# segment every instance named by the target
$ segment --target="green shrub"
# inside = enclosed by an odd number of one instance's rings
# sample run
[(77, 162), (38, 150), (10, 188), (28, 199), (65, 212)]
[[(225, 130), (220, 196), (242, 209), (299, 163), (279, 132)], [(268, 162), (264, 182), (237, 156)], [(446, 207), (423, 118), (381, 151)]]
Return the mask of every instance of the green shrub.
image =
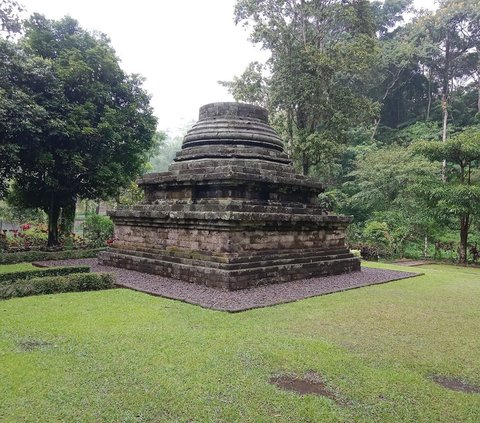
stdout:
[(60, 267), (44, 268), (40, 268), (29, 270), (22, 270), (14, 272), (4, 273), (0, 274), (0, 285), (4, 285), (14, 281), (23, 280), (29, 280), (34, 278), (52, 276), (50, 277), (67, 275), (75, 273), (88, 273), (91, 269), (87, 266), (71, 266), (67, 267)]
[(391, 234), (390, 234), (388, 225), (384, 222), (372, 221), (368, 221), (365, 226), (363, 231), (362, 236), (364, 242), (369, 248), (373, 248), (379, 255), (383, 257), (387, 257), (391, 255), (392, 251), (392, 243), (393, 243)]
[(63, 276), (51, 276), (35, 278), (28, 280), (18, 280), (11, 284), (6, 286), (0, 286), (0, 299), (5, 299), (37, 295), (71, 292), (77, 292), (110, 289), (114, 287), (115, 280), (113, 274), (107, 273), (77, 273)]
[(75, 250), (53, 251), (25, 251), (13, 253), (0, 253), (0, 264), (12, 264), (26, 262), (56, 260), (78, 259), (87, 258), (95, 258), (99, 252), (105, 250), (102, 248), (95, 248), (93, 249), (81, 249)]
[(86, 215), (86, 218), (84, 224), (84, 235), (87, 240), (94, 245), (99, 246), (104, 246), (109, 239), (110, 241), (113, 237), (114, 231), (114, 225), (111, 219), (107, 216), (91, 213)]

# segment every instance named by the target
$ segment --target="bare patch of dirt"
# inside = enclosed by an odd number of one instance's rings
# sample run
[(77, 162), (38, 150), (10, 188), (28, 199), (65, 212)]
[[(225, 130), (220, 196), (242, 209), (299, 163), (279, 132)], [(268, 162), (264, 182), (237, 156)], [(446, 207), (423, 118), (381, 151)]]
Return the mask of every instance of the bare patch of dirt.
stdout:
[(333, 400), (339, 403), (337, 396), (324, 383), (320, 375), (312, 371), (307, 373), (304, 378), (300, 378), (290, 375), (284, 375), (274, 376), (269, 381), (280, 389), (284, 390), (293, 391), (301, 395), (306, 395), (310, 394), (323, 396)]
[(469, 393), (480, 393), (480, 386), (467, 383), (460, 379), (455, 378), (451, 378), (443, 376), (432, 376), (432, 380), (438, 384), (446, 388), (451, 390)]
[(28, 352), (36, 350), (41, 350), (48, 349), (54, 347), (54, 344), (51, 343), (40, 339), (36, 339), (28, 338), (20, 341), (17, 345), (18, 349), (23, 352)]

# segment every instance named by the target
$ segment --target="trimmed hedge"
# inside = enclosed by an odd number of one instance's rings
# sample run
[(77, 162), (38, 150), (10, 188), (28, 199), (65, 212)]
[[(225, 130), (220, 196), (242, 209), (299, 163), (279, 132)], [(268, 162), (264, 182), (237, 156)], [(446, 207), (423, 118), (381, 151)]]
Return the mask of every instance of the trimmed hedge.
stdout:
[(53, 251), (34, 251), (36, 250), (11, 253), (0, 253), (0, 264), (12, 264), (24, 262), (55, 260), (80, 259), (85, 258), (95, 258), (99, 252), (105, 250), (105, 248), (97, 248), (93, 249), (81, 249), (75, 250)]
[(5, 299), (37, 295), (72, 292), (78, 292), (110, 289), (114, 287), (115, 279), (113, 274), (109, 273), (78, 273), (62, 276), (34, 278), (29, 280), (18, 280), (11, 284), (6, 286), (0, 286), (0, 299)]
[(19, 280), (30, 280), (34, 278), (49, 277), (62, 276), (77, 273), (86, 273), (90, 272), (89, 266), (70, 266), (66, 267), (61, 267), (41, 268), (30, 270), (26, 270), (14, 272), (0, 274), (0, 285), (4, 285), (10, 282), (15, 282)]

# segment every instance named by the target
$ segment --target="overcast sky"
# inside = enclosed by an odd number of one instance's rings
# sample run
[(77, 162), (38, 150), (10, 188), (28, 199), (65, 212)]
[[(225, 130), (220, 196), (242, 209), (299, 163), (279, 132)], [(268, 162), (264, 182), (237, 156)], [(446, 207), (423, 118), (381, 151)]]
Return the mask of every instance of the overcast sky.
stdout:
[[(138, 0), (134, 1), (110, 0), (19, 0), (29, 12), (39, 12), (50, 18), (58, 19), (68, 14), (79, 21), (84, 28), (103, 32), (109, 36), (116, 51), (122, 62), (123, 69), (130, 73), (138, 73), (146, 77), (145, 87), (152, 96), (152, 104), (159, 121), (158, 129), (174, 132), (198, 116), (198, 108), (204, 104), (217, 101), (233, 101), (225, 89), (217, 84), (217, 80), (231, 80), (234, 75), (240, 75), (250, 61), (266, 59), (267, 55), (248, 41), (248, 35), (243, 28), (234, 24), (233, 19), (234, 0)], [(416, 5), (430, 6), (433, 0), (417, 1)]]

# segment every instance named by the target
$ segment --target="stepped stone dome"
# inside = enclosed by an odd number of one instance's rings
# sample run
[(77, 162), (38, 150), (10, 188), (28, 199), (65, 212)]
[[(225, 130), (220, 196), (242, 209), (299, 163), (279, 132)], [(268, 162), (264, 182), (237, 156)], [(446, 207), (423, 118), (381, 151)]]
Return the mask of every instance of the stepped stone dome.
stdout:
[(276, 132), (268, 123), (268, 111), (262, 107), (240, 103), (223, 102), (208, 104), (200, 108), (199, 119), (187, 133), (183, 140), (182, 149), (174, 161), (179, 161), (210, 158), (235, 158), (256, 159), (285, 164), (292, 164), (284, 149), (283, 142)]
[(210, 146), (225, 145), (242, 145), (261, 148), (271, 149), (277, 151), (283, 152), (283, 142), (273, 129), (268, 123), (268, 114), (266, 110), (260, 107), (237, 103), (211, 103), (200, 108), (199, 121), (188, 132), (183, 141), (182, 149), (186, 149), (192, 147), (208, 145)]

